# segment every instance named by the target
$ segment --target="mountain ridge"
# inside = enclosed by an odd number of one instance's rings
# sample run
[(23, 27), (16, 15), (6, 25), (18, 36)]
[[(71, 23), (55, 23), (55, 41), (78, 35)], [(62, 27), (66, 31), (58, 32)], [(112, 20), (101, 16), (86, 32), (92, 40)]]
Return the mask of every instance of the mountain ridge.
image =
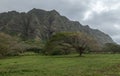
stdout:
[(51, 35), (53, 33), (65, 31), (70, 32), (83, 32), (88, 34), (94, 37), (98, 42), (99, 43), (102, 45), (106, 43), (114, 43), (114, 42), (111, 37), (107, 34), (104, 33), (97, 29), (93, 29), (88, 26), (89, 25), (84, 26), (77, 21), (73, 21), (68, 19), (67, 17), (63, 16), (62, 16), (55, 10), (47, 11), (40, 9), (35, 9), (35, 8), (27, 12), (21, 12), (11, 11), (3, 13), (0, 13), (0, 31), (3, 32), (4, 32), (11, 35), (15, 35), (19, 36), (24, 39), (31, 39), (40, 38), (41, 40), (45, 40), (49, 38)]

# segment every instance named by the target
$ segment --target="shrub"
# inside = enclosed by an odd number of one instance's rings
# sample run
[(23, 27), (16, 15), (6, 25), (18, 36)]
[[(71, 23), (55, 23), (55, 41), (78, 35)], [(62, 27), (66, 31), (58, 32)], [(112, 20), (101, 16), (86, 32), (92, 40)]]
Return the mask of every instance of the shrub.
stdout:
[(25, 50), (28, 52), (41, 53), (42, 51), (42, 49), (37, 47), (30, 47)]

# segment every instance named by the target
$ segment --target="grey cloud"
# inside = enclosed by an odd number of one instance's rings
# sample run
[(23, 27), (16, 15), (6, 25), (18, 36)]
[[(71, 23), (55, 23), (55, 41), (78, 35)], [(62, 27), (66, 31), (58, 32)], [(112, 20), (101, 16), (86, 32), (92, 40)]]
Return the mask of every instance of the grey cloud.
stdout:
[(24, 11), (28, 11), (33, 8), (38, 8), (42, 9), (49, 10), (55, 9), (63, 15), (64, 15), (70, 18), (70, 19), (77, 20), (78, 15), (80, 19), (81, 18), (83, 14), (88, 8), (87, 4), (91, 1), (89, 0), (83, 0), (85, 1), (81, 0), (35, 0), (37, 1), (33, 0), (1, 0), (0, 3), (0, 10), (1, 8), (0, 12), (2, 12), (10, 10)]
[(120, 29), (114, 26), (117, 24), (119, 27), (120, 25), (120, 20), (119, 22), (120, 18), (120, 13), (119, 15), (120, 11), (119, 10), (113, 11), (112, 10), (110, 11), (98, 14), (94, 12), (92, 18), (85, 21), (82, 21), (83, 24), (89, 24), (91, 27), (96, 28), (97, 28), (110, 35), (116, 42), (120, 42)]
[[(0, 0), (0, 12), (9, 11), (11, 10), (24, 11), (26, 12), (32, 9), (33, 8), (37, 8), (46, 10), (50, 10), (54, 9), (58, 11), (62, 15), (67, 16), (69, 19), (74, 20), (81, 21), (79, 22), (86, 25), (90, 25), (92, 28), (96, 28), (99, 29), (108, 34), (112, 37), (115, 41), (120, 43), (120, 34), (119, 36), (120, 29), (118, 29), (115, 27), (113, 26), (116, 24), (120, 26), (120, 16), (119, 12), (120, 14), (120, 9), (114, 10), (110, 10), (101, 12), (98, 14), (97, 12), (93, 11), (92, 11), (92, 15), (90, 19), (86, 20), (83, 20), (84, 16), (84, 15), (87, 11), (91, 11), (92, 9), (90, 8), (91, 4), (95, 4), (97, 1), (101, 1), (105, 5), (108, 7), (112, 7), (113, 5), (118, 4), (120, 3), (120, 0)], [(93, 6), (92, 8), (94, 8)], [(98, 10), (99, 12), (99, 9)]]

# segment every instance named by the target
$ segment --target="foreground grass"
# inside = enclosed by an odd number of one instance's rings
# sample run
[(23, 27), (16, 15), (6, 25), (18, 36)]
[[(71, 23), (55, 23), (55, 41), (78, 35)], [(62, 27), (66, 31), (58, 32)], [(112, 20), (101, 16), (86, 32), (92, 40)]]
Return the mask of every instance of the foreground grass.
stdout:
[(120, 55), (118, 54), (87, 54), (89, 55), (84, 55), (84, 57), (78, 57), (77, 55), (61, 56), (44, 56), (36, 55), (28, 56), (12, 57), (4, 59), (0, 59), (0, 76), (120, 76)]

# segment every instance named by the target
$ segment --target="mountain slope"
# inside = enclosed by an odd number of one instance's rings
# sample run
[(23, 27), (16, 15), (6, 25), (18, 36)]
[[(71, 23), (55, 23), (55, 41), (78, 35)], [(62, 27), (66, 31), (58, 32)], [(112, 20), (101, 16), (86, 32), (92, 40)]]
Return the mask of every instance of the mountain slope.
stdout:
[(109, 43), (113, 43), (113, 41), (110, 36), (98, 30), (92, 29), (88, 26), (81, 26), (83, 25), (76, 21), (71, 21), (67, 18), (65, 16), (61, 16), (58, 12), (54, 10), (50, 11), (47, 11), (39, 9), (33, 9), (28, 12), (26, 13), (23, 12), (21, 13), (14, 11), (13, 11), (2, 13), (0, 15), (0, 31), (3, 32), (7, 33), (11, 35), (15, 35), (20, 37), (24, 39), (33, 39), (38, 38), (42, 40), (46, 40), (47, 39), (54, 33), (63, 31), (78, 32), (78, 31), (80, 32), (84, 32), (92, 36), (101, 44)]

